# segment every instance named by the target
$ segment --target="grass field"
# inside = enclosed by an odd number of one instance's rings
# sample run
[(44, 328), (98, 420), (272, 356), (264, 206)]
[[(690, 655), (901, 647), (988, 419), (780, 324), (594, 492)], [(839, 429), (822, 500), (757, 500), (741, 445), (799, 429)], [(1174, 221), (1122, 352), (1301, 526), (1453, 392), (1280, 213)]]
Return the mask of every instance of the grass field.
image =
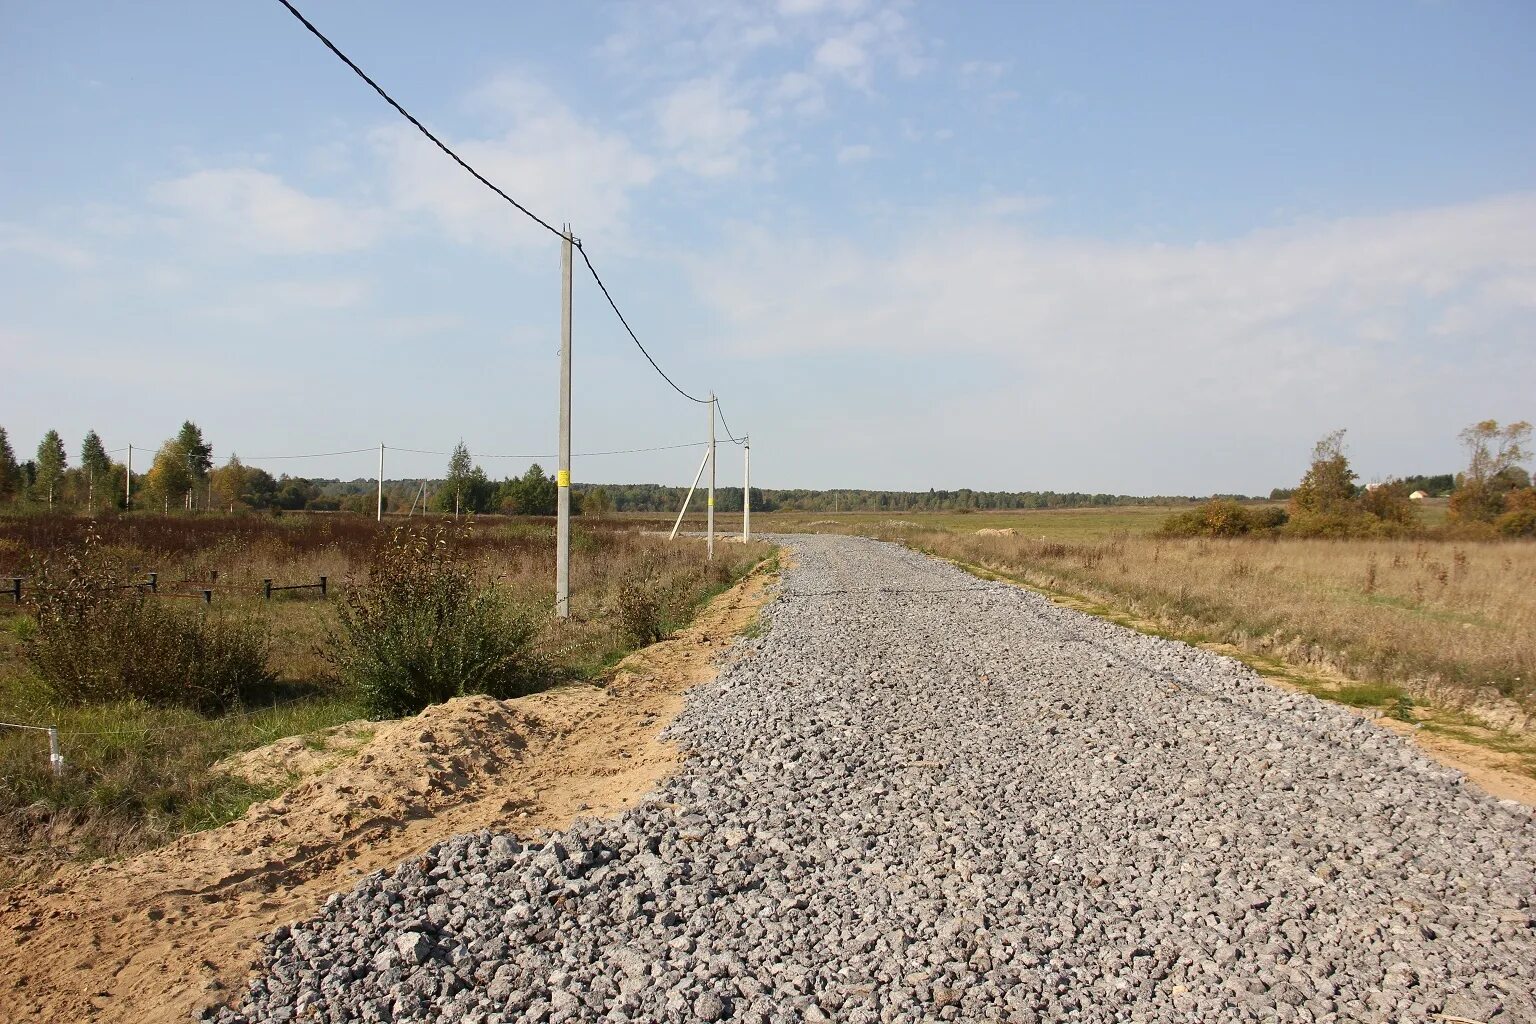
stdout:
[[(270, 628), (273, 683), (241, 694), (241, 704), (215, 715), (130, 701), (86, 705), (52, 699), (25, 656), (35, 626), (27, 610), (0, 598), (0, 721), (56, 726), (68, 770), (57, 780), (48, 770), (46, 733), (0, 729), (0, 860), (31, 863), (34, 875), (59, 858), (128, 854), (179, 834), (228, 821), (271, 791), (208, 769), (232, 753), (364, 716), (357, 700), (337, 679), (325, 651), (350, 579), (363, 575), (378, 542), (400, 524), (348, 516), (132, 516), (98, 521), (103, 549), (126, 581), (158, 573), (160, 601), (198, 611), (202, 587), (214, 589), (213, 614), (258, 620)], [(645, 523), (617, 520), (580, 522), (573, 535), (571, 619), (553, 619), (553, 527), (545, 521), (505, 521), (476, 523), (464, 544), (477, 572), (541, 622), (535, 642), (550, 666), (550, 681), (589, 679), (634, 647), (617, 606), (626, 583), (662, 594), (663, 628), (674, 627), (772, 551), (767, 545), (720, 544), (714, 564), (706, 566), (702, 541), (641, 533)], [(47, 561), (55, 572), (67, 554), (79, 550), (90, 522), (74, 517), (0, 518), (0, 580), (37, 575)], [(281, 584), (315, 582), (321, 574), (330, 578), (327, 599), (312, 590), (278, 592), (270, 602), (262, 598), (264, 578)]]

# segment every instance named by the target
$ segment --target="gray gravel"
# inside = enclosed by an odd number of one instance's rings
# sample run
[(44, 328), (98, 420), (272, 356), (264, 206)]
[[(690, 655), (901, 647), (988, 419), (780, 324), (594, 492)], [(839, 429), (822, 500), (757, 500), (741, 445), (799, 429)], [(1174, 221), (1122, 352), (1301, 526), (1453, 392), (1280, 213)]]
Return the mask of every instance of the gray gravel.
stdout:
[(787, 538), (796, 559), (762, 633), (714, 683), (696, 690), (672, 732), (693, 754), (650, 801), (615, 820), (586, 822), (534, 842), (485, 833), (460, 836), (328, 903), (319, 919), (278, 930), (242, 1002), (212, 1015), (222, 1021), (1185, 1021), (1430, 1021), (1442, 1015), (1499, 1023), (1536, 1020), (1536, 824), (1529, 810), (1482, 796), (1393, 736), (1334, 707), (1267, 687), (1236, 661), (1130, 632), (890, 545), (847, 537)]

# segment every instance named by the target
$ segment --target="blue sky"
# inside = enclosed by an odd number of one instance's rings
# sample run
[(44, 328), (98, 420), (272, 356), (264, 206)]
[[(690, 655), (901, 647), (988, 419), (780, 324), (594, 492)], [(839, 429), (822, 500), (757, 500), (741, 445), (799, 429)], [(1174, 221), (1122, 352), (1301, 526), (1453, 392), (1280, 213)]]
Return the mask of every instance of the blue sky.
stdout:
[[(880, 4), (867, 0), (613, 4), (389, 4), (310, 1), (306, 14), (479, 169), (549, 220), (571, 222), (642, 338), (685, 389), (718, 392), (732, 427), (754, 436), (754, 480), (765, 486), (973, 487), (1162, 493), (1261, 492), (1297, 479), (1315, 438), (1340, 426), (1366, 479), (1458, 466), (1455, 432), (1477, 418), (1535, 419), (1536, 297), (1536, 8), (1527, 3), (1065, 4)], [(72, 450), (92, 427), (112, 446), (157, 444), (189, 417), (201, 423), (221, 459), (390, 446), (445, 450), (462, 437), (477, 454), (553, 451), (558, 337), (557, 243), (469, 180), (318, 45), (274, 0), (238, 3), (0, 4), (0, 418), (21, 453), (57, 427)], [(577, 278), (575, 449), (659, 446), (702, 438), (703, 412), (673, 394), (629, 344), (589, 280)], [(687, 482), (695, 454), (578, 459), (577, 480)], [(266, 464), (316, 476), (371, 476), (373, 455)], [(438, 473), (442, 458), (395, 453), (387, 476)], [(487, 460), (495, 476), (524, 465)]]

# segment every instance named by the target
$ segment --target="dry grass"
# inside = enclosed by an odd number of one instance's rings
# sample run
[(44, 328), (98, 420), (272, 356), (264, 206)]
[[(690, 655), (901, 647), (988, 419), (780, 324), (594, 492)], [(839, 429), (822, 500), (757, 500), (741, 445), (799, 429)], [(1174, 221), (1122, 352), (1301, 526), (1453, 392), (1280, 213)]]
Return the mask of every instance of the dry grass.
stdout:
[[(335, 624), (334, 607), (352, 578), (364, 574), (376, 547), (397, 524), (336, 515), (166, 517), (134, 514), (95, 521), (105, 548), (125, 580), (157, 572), (162, 599), (200, 608), (199, 590), (210, 586), (221, 614), (264, 618), (272, 631), (273, 685), (241, 695), (242, 705), (219, 717), (134, 703), (64, 707), (54, 703), (32, 675), (23, 652), (32, 626), (27, 615), (0, 604), (0, 720), (58, 726), (69, 770), (61, 781), (50, 777), (45, 735), (0, 728), (0, 882), (36, 875), (58, 859), (130, 853), (237, 816), (268, 791), (207, 769), (230, 753), (362, 716), (358, 704), (334, 676), (324, 651)], [(643, 534), (635, 521), (579, 521), (572, 542), (572, 617), (562, 622), (546, 614), (554, 607), (552, 522), (501, 519), (474, 523), (464, 547), (479, 575), (542, 618), (537, 642), (558, 680), (590, 679), (633, 648), (618, 613), (621, 594), (638, 583), (663, 589), (669, 597), (660, 611), (664, 631), (685, 624), (695, 609), (771, 553), (770, 545), (721, 544), (714, 563), (705, 563), (702, 541)], [(90, 522), (79, 517), (0, 517), (0, 577), (33, 576), (80, 546)], [(328, 599), (311, 590), (278, 593), (271, 602), (262, 599), (262, 580), (272, 578), (277, 584), (315, 582), (321, 574), (330, 578)]]
[(1442, 541), (1375, 541), (1166, 539), (1127, 535), (1092, 540), (1066, 541), (939, 531), (906, 532), (900, 539), (940, 555), (1002, 571), (1045, 588), (1081, 594), (1131, 611), (1178, 634), (1217, 641), (1294, 664), (1327, 667), (1357, 679), (1397, 684), (1446, 704), (1468, 705), (1498, 694), (1536, 712), (1536, 545), (1520, 542), (1462, 544)]

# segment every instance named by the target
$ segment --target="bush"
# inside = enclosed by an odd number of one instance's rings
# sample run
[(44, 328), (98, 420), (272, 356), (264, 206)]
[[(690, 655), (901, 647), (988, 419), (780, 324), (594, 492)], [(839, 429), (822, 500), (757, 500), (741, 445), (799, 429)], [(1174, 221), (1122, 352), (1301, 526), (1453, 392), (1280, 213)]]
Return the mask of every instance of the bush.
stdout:
[(460, 552), (468, 531), (442, 528), (399, 530), (376, 552), (366, 581), (350, 584), (328, 656), (372, 717), (394, 717), (417, 712), (428, 705), (475, 692), (505, 699), (530, 692), (542, 682), (546, 670), (533, 645), (537, 626), (533, 615), (514, 608), (503, 594), (477, 577)]
[(1499, 533), (1504, 536), (1516, 538), (1525, 537), (1536, 537), (1536, 510), (1522, 508), (1507, 512), (1498, 517), (1494, 524)]
[(1196, 508), (1167, 517), (1159, 529), (1160, 535), (1174, 537), (1233, 537), (1272, 531), (1287, 522), (1287, 513), (1283, 508), (1269, 507), (1250, 509), (1228, 499), (1213, 499)]
[(1359, 502), (1362, 510), (1383, 523), (1394, 524), (1401, 527), (1414, 527), (1417, 523), (1418, 510), (1409, 496), (1410, 490), (1407, 484), (1401, 481), (1391, 481), (1367, 489), (1360, 497)]
[(69, 555), (61, 569), (40, 565), (29, 606), (36, 625), (26, 643), (27, 656), (51, 700), (70, 705), (139, 699), (154, 706), (181, 706), (207, 712), (221, 710), (238, 701), (241, 691), (270, 683), (270, 636), (264, 620), (238, 621), (215, 612), (167, 606), (138, 589), (118, 589), (116, 575), (100, 554), (99, 539), (88, 531), (82, 556)]
[(623, 639), (632, 646), (643, 646), (663, 640), (667, 634), (668, 589), (663, 582), (660, 561), (655, 555), (646, 555), (639, 560), (635, 567), (624, 573), (619, 580), (614, 606)]

